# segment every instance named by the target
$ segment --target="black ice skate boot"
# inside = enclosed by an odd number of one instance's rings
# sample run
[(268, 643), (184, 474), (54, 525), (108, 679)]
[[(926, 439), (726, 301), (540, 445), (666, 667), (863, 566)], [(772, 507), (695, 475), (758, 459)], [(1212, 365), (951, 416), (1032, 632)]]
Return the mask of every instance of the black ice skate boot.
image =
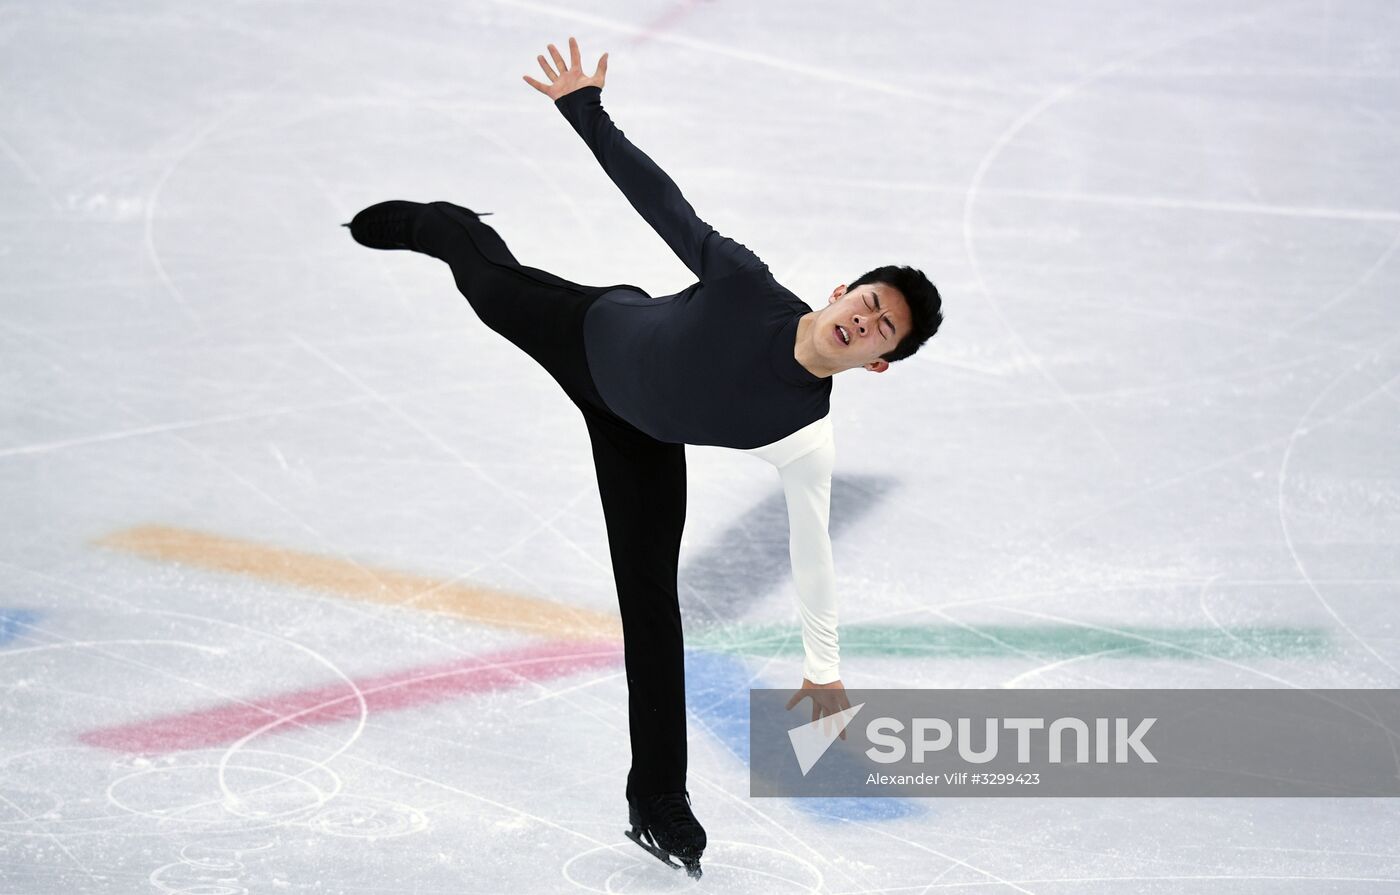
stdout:
[[(350, 222), (341, 225), (349, 228), (355, 241), (367, 247), (385, 250), (417, 250), (412, 243), (412, 226), (418, 214), (427, 204), (401, 200), (389, 200), (369, 206), (357, 213)], [(460, 206), (451, 206), (478, 219), (482, 215), (491, 212), (477, 213)]]
[(372, 205), (358, 212), (350, 222), (342, 225), (349, 228), (355, 241), (367, 247), (385, 250), (404, 249), (411, 250), (411, 225), (424, 204), (402, 200), (390, 200)]
[(689, 795), (687, 791), (640, 796), (629, 799), (629, 819), (632, 829), (624, 833), (640, 846), (668, 865), (679, 869), (683, 866), (670, 861), (670, 855), (679, 858), (690, 876), (698, 880), (701, 876), (700, 858), (707, 844), (706, 833), (691, 811)]

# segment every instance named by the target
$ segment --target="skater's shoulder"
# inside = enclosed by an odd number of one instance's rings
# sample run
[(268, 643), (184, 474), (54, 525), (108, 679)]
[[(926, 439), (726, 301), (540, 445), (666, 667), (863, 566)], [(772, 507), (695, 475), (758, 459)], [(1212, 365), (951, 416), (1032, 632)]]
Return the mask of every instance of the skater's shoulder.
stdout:
[(782, 438), (768, 444), (744, 450), (782, 469), (803, 458), (828, 459), (834, 448), (834, 434), (830, 413), (804, 426)]

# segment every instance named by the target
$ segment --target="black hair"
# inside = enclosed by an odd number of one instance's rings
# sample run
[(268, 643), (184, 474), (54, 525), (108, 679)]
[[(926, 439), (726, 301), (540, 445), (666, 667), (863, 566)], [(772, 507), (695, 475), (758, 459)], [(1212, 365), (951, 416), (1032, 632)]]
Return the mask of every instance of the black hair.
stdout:
[(870, 271), (848, 284), (848, 291), (853, 290), (858, 286), (878, 282), (898, 289), (904, 296), (911, 313), (912, 327), (891, 351), (880, 356), (890, 364), (913, 354), (938, 331), (943, 321), (941, 297), (937, 289), (922, 271), (911, 267), (887, 265)]

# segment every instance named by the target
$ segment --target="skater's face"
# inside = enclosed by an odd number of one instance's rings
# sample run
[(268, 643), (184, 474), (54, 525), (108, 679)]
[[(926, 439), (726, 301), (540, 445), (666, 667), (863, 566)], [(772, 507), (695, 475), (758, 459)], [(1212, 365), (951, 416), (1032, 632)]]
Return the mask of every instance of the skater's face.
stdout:
[(814, 333), (818, 352), (822, 358), (840, 370), (863, 367), (874, 372), (884, 372), (890, 364), (879, 357), (893, 350), (904, 336), (910, 332), (912, 318), (907, 302), (899, 290), (885, 283), (875, 282), (848, 289), (844, 284), (837, 287), (829, 298), (827, 307), (819, 314)]

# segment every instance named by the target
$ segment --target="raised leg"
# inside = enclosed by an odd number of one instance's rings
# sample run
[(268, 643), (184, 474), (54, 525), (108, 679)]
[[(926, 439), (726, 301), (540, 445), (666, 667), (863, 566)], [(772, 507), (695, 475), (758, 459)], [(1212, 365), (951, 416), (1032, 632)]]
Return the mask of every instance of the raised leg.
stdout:
[[(587, 308), (590, 289), (538, 268), (521, 265), (496, 231), (463, 207), (440, 201), (424, 204), (411, 225), (411, 247), (416, 251), (440, 259), (449, 265), (458, 289), (486, 325), (516, 344), (559, 377), (559, 358), (581, 351), (582, 315)], [(576, 378), (577, 371), (570, 371), (565, 378)]]

